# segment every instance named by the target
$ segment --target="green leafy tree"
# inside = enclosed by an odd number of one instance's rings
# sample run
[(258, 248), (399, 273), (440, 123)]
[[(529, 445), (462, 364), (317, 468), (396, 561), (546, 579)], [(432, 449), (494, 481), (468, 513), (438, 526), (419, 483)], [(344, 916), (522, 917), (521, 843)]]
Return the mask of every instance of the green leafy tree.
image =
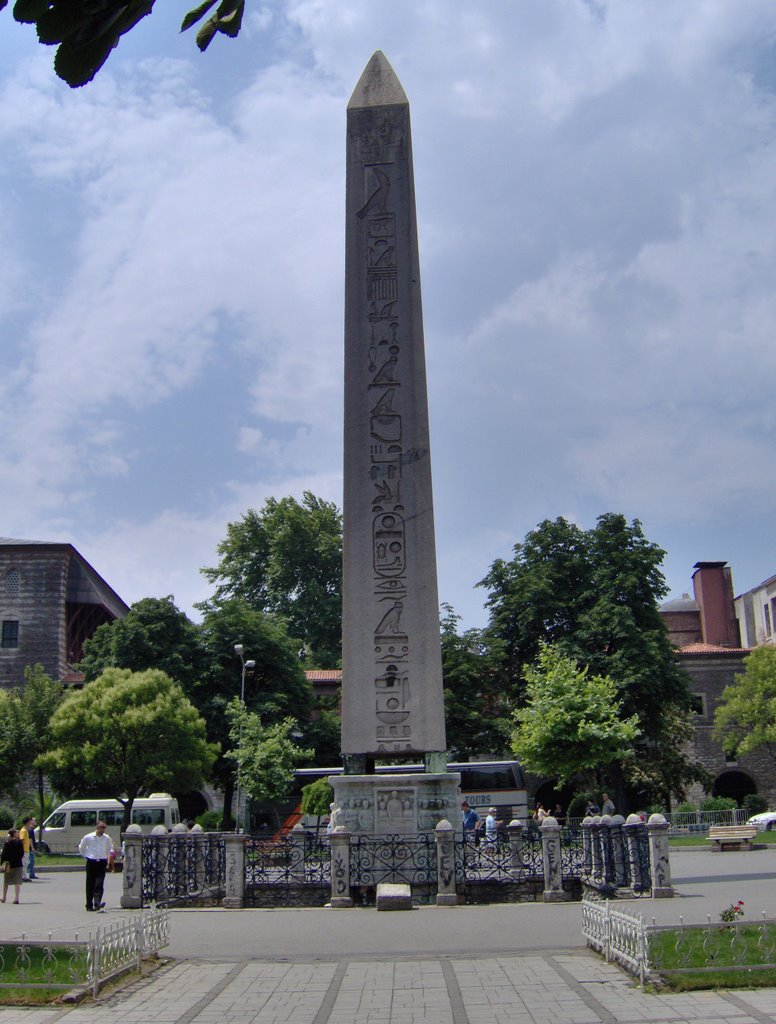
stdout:
[(17, 752), (24, 767), (29, 769), (34, 763), (37, 801), (36, 813), (41, 826), (46, 815), (47, 803), (44, 772), (41, 766), (36, 764), (37, 755), (49, 749), (52, 741), (52, 719), (64, 696), (64, 688), (61, 683), (48, 676), (40, 663), (24, 669), (25, 685), (15, 691), (12, 698), (16, 706), (13, 712), (17, 741)]
[(232, 747), (226, 755), (236, 766), (242, 790), (255, 801), (277, 804), (283, 801), (289, 793), (296, 767), (313, 753), (299, 747), (292, 736), (298, 726), (294, 717), (287, 717), (270, 725), (264, 725), (259, 714), (249, 711), (238, 698), (229, 703), (226, 713), (229, 724)]
[(320, 828), (321, 817), (329, 814), (334, 795), (332, 787), (325, 778), (321, 778), (301, 788), (301, 810), (304, 815), (315, 815), (317, 819), (316, 824), (316, 833)]
[(155, 790), (187, 790), (198, 786), (210, 773), (218, 749), (205, 740), (205, 723), (180, 686), (158, 669), (135, 673), (127, 669), (109, 668), (97, 679), (67, 696), (52, 716), (51, 724), (53, 748), (38, 757), (35, 762), (54, 782), (60, 791), (81, 794), (97, 791), (118, 799), (124, 806), (123, 829), (128, 827), (133, 802), (137, 797)]
[(342, 517), (336, 505), (305, 491), (301, 503), (292, 497), (267, 499), (261, 512), (251, 509), (237, 522), (227, 524), (227, 538), (218, 545), (219, 563), (216, 568), (202, 568), (202, 574), (216, 586), (213, 603), (218, 604), (234, 598), (242, 599), (252, 608), (272, 614), (284, 622), (290, 636), (299, 641), (309, 667), (336, 668), (341, 657), (342, 530)]
[(498, 656), (499, 642), (494, 640), (489, 643), (480, 630), (471, 629), (458, 633), (460, 618), (449, 604), (442, 604), (441, 639), (447, 744), (451, 758), (461, 760), (500, 755), (507, 751), (510, 745), (511, 717), (510, 696)]
[[(700, 778), (706, 774), (677, 744), (665, 725), (667, 711), (675, 723), (691, 716), (688, 677), (678, 664), (659, 611), (659, 602), (668, 592), (661, 569), (665, 552), (645, 537), (638, 519), (629, 523), (621, 514), (600, 515), (594, 528), (586, 531), (562, 518), (542, 523), (514, 548), (514, 556), (510, 561), (496, 560), (481, 584), (490, 591), (487, 603), (490, 610), (489, 633), (502, 642), (507, 673), (517, 681), (538, 655), (541, 642), (554, 645), (594, 676), (609, 676), (615, 683), (624, 718), (637, 717), (639, 734), (635, 747), (639, 762), (653, 767), (642, 774), (640, 782), (662, 793), (660, 764), (668, 764), (668, 747), (676, 754), (675, 765), (681, 763), (681, 779)], [(627, 779), (626, 766), (613, 764), (608, 768), (618, 807), (630, 806), (626, 785), (635, 799), (639, 781)]]
[(553, 646), (541, 643), (536, 663), (525, 669), (526, 703), (513, 714), (516, 726), (513, 736), (514, 749), (525, 768), (534, 773), (556, 777), (562, 785), (576, 775), (592, 775), (598, 786), (606, 782), (606, 770), (614, 763), (632, 757), (634, 741), (639, 733), (637, 715), (624, 718), (616, 684), (610, 677), (594, 675)]
[(187, 690), (194, 680), (201, 676), (205, 668), (205, 655), (198, 627), (176, 606), (172, 594), (162, 598), (144, 598), (134, 603), (125, 617), (100, 626), (84, 645), (84, 654), (79, 666), (88, 681), (94, 680), (108, 667), (118, 667), (138, 671), (154, 668), (163, 671)]
[[(12, 13), (17, 22), (35, 24), (40, 43), (57, 46), (54, 64), (56, 74), (72, 87), (82, 86), (92, 80), (123, 36), (134, 28), (144, 17), (152, 12), (156, 0), (15, 0)], [(181, 32), (201, 21), (209, 14), (196, 35), (196, 45), (203, 52), (218, 33), (234, 38), (239, 34), (246, 0), (205, 0), (186, 15), (181, 26)], [(0, 0), (0, 10), (6, 6), (9, 0)]]
[(715, 715), (714, 734), (728, 754), (747, 755), (756, 751), (764, 753), (772, 760), (776, 762), (776, 647), (765, 645), (754, 649), (745, 657), (743, 673), (736, 675), (734, 682), (723, 690)]
[[(242, 600), (232, 599), (217, 605), (212, 603), (207, 606), (200, 629), (206, 662), (205, 671), (190, 689), (191, 698), (207, 722), (208, 738), (226, 751), (230, 744), (230, 727), (226, 708), (241, 691), (241, 664), (234, 651), (235, 643), (243, 644), (245, 661), (254, 661), (256, 666), (246, 671), (244, 698), (248, 710), (257, 714), (268, 727), (292, 716), (304, 732), (308, 724), (312, 703), (312, 690), (299, 660), (296, 648), (282, 624), (266, 614), (251, 608)], [(224, 827), (233, 823), (232, 807), (235, 779), (234, 763), (222, 753), (215, 763), (214, 776), (224, 795)]]

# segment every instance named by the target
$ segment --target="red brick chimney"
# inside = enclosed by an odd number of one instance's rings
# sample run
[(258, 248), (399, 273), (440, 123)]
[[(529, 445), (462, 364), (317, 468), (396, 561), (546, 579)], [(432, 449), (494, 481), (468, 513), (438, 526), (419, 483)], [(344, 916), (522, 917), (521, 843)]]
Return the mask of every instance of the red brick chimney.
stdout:
[(702, 641), (707, 644), (730, 647), (740, 647), (738, 623), (735, 614), (731, 568), (723, 561), (717, 562), (697, 562), (692, 579), (695, 599), (700, 609)]

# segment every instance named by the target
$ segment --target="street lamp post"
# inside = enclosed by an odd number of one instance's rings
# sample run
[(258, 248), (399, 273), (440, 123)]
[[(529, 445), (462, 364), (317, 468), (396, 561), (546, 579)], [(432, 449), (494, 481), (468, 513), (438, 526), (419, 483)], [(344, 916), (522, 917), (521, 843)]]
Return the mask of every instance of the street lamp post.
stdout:
[[(238, 734), (238, 761), (237, 784), (236, 817), (236, 831), (241, 831), (241, 779), (242, 757), (242, 721), (241, 719)], [(234, 644), (234, 653), (240, 658), (241, 664), (241, 683), (240, 696), (241, 704), (244, 710), (245, 698), (245, 686), (246, 670), (255, 668), (255, 660), (244, 660), (244, 644)]]

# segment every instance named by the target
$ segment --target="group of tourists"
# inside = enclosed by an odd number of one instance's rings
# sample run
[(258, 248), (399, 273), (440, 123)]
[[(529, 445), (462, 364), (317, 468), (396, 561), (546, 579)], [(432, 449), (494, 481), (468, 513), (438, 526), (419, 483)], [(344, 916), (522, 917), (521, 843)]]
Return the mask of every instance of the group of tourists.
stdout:
[(10, 828), (0, 854), (0, 862), (3, 872), (2, 903), (6, 902), (9, 888), (13, 887), (15, 896), (13, 903), (19, 904), (22, 883), (38, 878), (35, 872), (35, 855), (37, 847), (34, 830), (36, 821), (34, 816), (28, 816), (23, 821), (20, 829)]
[[(35, 838), (35, 818), (30, 816), (25, 818), (20, 829), (10, 828), (0, 853), (0, 862), (3, 874), (2, 896), (0, 902), (6, 903), (8, 890), (14, 888), (14, 905), (20, 902), (22, 882), (36, 881), (35, 863), (37, 846)], [(106, 822), (99, 821), (94, 831), (82, 837), (77, 850), (86, 861), (86, 911), (99, 912), (106, 906), (103, 900), (105, 874), (113, 869), (115, 853), (113, 841), (107, 833)]]

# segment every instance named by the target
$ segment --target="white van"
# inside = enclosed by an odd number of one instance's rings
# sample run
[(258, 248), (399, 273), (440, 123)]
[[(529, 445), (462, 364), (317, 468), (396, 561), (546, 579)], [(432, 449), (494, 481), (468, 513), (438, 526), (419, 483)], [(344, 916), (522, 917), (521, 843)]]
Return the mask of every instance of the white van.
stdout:
[[(104, 821), (108, 827), (107, 831), (118, 850), (121, 842), (120, 833), (125, 810), (119, 800), (104, 798), (100, 799), (75, 799), (64, 802), (43, 822), (41, 839), (41, 827), (36, 828), (36, 839), (42, 852), (58, 854), (76, 854), (81, 838), (94, 830), (98, 821)], [(167, 793), (157, 793), (145, 798), (136, 798), (132, 807), (131, 822), (140, 826), (143, 833), (149, 833), (155, 825), (163, 825), (169, 830), (181, 820), (177, 800)]]

